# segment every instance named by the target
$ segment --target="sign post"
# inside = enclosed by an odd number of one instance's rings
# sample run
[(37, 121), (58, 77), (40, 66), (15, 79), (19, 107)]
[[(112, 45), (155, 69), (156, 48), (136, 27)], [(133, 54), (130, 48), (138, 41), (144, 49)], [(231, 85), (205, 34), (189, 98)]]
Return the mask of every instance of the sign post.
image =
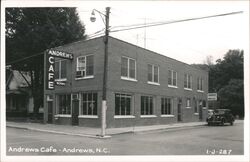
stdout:
[(217, 101), (217, 93), (208, 93), (207, 97), (208, 95), (208, 101)]
[(215, 109), (215, 103), (217, 100), (217, 93), (208, 93), (207, 97), (208, 95), (208, 101), (212, 101), (213, 103), (213, 109)]

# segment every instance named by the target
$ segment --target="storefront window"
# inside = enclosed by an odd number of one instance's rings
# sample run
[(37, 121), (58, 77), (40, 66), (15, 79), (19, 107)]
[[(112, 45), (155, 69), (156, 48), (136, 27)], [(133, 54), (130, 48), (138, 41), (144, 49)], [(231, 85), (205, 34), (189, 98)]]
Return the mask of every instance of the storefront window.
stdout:
[(115, 115), (131, 115), (131, 100), (132, 96), (128, 94), (124, 94), (116, 93), (115, 96)]
[(97, 93), (82, 93), (81, 96), (81, 115), (97, 115)]
[(149, 96), (141, 96), (141, 115), (153, 115), (153, 97)]
[(58, 100), (58, 105), (57, 103), (58, 108), (57, 111), (58, 109), (58, 114), (71, 114), (71, 95), (69, 94), (61, 94), (63, 95), (59, 95), (57, 96)]
[(172, 115), (173, 113), (173, 102), (172, 104), (173, 100), (170, 98), (161, 98), (161, 114), (164, 115)]

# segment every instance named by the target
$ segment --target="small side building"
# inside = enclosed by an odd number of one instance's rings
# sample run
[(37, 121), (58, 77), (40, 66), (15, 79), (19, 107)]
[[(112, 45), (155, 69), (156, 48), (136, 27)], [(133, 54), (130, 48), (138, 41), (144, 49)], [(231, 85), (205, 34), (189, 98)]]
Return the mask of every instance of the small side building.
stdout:
[[(6, 115), (7, 119), (12, 118), (25, 118), (29, 116), (29, 113), (33, 113), (33, 97), (31, 96), (31, 92), (28, 83), (30, 83), (30, 77), (28, 73), (16, 71), (17, 70), (6, 70)], [(24, 78), (25, 76), (26, 80)]]
[[(115, 38), (109, 36), (108, 53), (107, 92), (107, 127), (121, 127), (166, 124), (181, 122), (205, 121), (207, 114), (208, 73), (208, 72), (179, 61)], [(44, 90), (44, 123), (75, 125), (91, 127), (101, 127), (101, 111), (104, 65), (104, 48), (103, 37), (93, 39), (77, 42), (54, 48), (55, 50), (67, 52), (74, 55), (73, 60), (55, 58), (55, 86), (54, 90)]]

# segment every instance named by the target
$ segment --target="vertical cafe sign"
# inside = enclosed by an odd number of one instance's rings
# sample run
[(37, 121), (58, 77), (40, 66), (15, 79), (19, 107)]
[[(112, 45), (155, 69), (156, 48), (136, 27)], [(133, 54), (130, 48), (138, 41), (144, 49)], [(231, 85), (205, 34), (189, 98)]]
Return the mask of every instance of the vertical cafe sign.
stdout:
[(55, 73), (54, 75), (55, 71), (55, 57), (56, 57), (72, 60), (73, 58), (73, 54), (68, 53), (56, 50), (48, 50), (46, 53), (46, 89), (49, 90), (53, 90), (55, 85), (55, 77), (54, 79)]

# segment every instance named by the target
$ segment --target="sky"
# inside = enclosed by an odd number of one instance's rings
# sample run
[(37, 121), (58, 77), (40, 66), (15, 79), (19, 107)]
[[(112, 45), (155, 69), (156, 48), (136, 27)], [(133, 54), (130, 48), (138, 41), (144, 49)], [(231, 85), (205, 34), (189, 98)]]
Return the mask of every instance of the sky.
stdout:
[(186, 19), (221, 14), (240, 11), (244, 13), (239, 14), (193, 21), (183, 22), (139, 29), (110, 33), (111, 36), (167, 56), (189, 64), (196, 63), (204, 63), (206, 57), (211, 56), (214, 63), (217, 59), (222, 59), (223, 57), (229, 49), (243, 49), (248, 48), (249, 43), (249, 14), (248, 1), (201, 1), (203, 2), (195, 1), (139, 1), (135, 2), (127, 1), (114, 2), (114, 1), (97, 2), (84, 2), (77, 8), (81, 20), (84, 24), (86, 29), (86, 34), (92, 34), (104, 28), (105, 26), (99, 14), (95, 11), (96, 21), (91, 23), (90, 19), (92, 8), (105, 13), (105, 7), (111, 7), (110, 22), (111, 31), (122, 25), (142, 24), (154, 22), (166, 21)]

